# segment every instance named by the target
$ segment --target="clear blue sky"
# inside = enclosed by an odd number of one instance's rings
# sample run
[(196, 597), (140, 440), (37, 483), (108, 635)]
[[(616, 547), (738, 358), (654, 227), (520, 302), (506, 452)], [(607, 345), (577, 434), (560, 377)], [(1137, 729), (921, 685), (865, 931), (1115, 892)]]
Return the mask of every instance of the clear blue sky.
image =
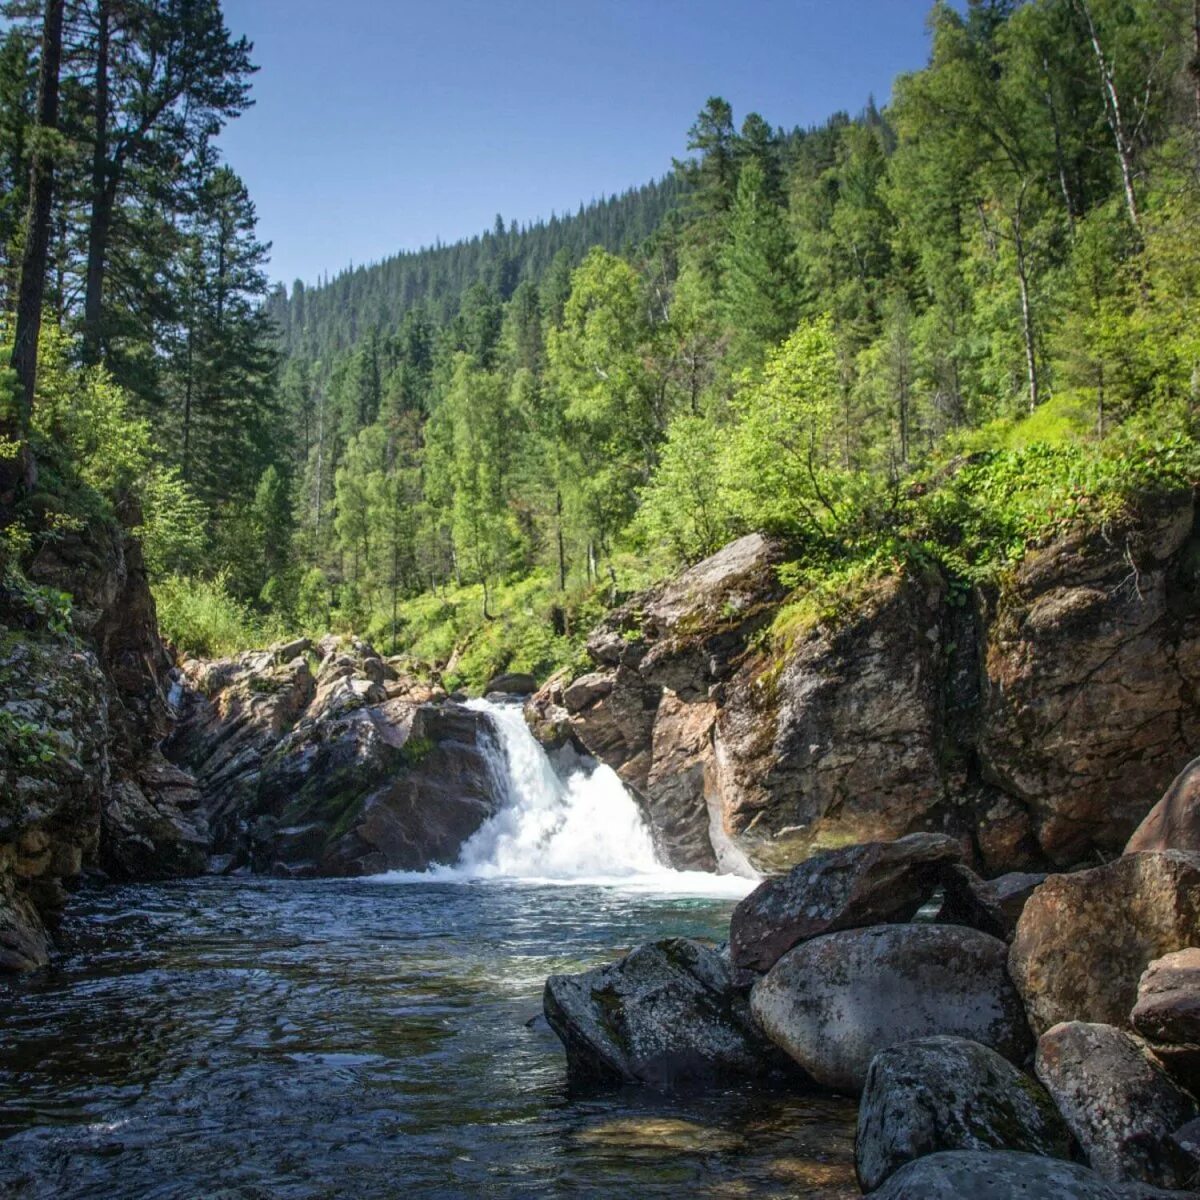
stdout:
[(923, 65), (928, 47), (924, 20), (932, 0), (224, 0), (227, 23), (255, 43), (255, 106), (222, 134), (225, 157), (245, 179), (258, 206), (261, 235), (274, 243), (271, 276), (289, 283), (434, 242), (456, 240), (490, 227), (497, 212), (521, 222), (575, 209), (581, 202), (662, 176), (685, 150), (686, 131), (709, 94), (729, 99), (738, 122), (754, 109), (775, 125), (808, 125), (841, 108), (857, 113), (872, 92), (882, 105), (896, 73)]

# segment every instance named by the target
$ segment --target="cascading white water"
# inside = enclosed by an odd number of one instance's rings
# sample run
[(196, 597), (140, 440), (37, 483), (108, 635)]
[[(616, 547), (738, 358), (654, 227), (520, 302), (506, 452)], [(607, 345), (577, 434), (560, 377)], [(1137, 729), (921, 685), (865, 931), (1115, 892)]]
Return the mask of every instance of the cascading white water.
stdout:
[(501, 809), (464, 844), (457, 863), (421, 874), (393, 873), (383, 877), (397, 882), (499, 880), (547, 884), (603, 884), (643, 890), (744, 896), (755, 882), (737, 876), (675, 871), (662, 865), (656, 857), (651, 836), (636, 803), (613, 770), (605, 765), (573, 771), (565, 781), (559, 777), (541, 745), (532, 736), (519, 706), (474, 699), (469, 707), (487, 713), (499, 734), (490, 765), (504, 799)]

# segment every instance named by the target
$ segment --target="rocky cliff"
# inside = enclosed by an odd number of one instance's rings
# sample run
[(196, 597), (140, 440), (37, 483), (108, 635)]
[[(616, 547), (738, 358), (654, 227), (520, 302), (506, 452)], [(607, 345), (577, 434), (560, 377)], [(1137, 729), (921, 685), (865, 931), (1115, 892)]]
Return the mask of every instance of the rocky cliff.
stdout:
[(405, 675), (362, 640), (329, 637), (315, 644), (306, 639), (216, 662), (183, 661), (177, 674), (181, 721), (165, 746), (170, 757), (194, 772), (212, 824), (213, 847), (226, 863), (282, 875), (359, 875), (392, 869), (422, 870), (434, 863), (454, 862), (463, 843), (498, 809), (505, 783), (494, 774), (498, 754), (495, 732), (486, 714), (450, 701), (442, 690)]
[(933, 569), (888, 574), (863, 587), (846, 618), (767, 634), (787, 600), (777, 577), (784, 549), (756, 534), (743, 538), (694, 568), (613, 611), (588, 643), (595, 670), (576, 679), (553, 679), (527, 706), (531, 726), (548, 744), (570, 738), (613, 767), (640, 797), (662, 851), (675, 866), (781, 869), (825, 848), (935, 830), (960, 838), (989, 873), (1066, 864), (1116, 852), (1200, 742), (1200, 611), (1197, 572), (1200, 556), (1194, 497), (1187, 494), (1149, 504), (1137, 520), (1063, 538), (1032, 552), (998, 589), (963, 591)]
[(170, 720), (164, 688), (170, 663), (157, 636), (155, 612), (138, 545), (115, 524), (98, 519), (43, 549), (30, 568), (28, 581), (0, 587), (0, 969), (23, 970), (47, 961), (51, 931), (66, 900), (65, 886), (87, 866), (120, 878), (157, 878), (198, 873), (204, 868), (207, 828), (193, 780), (166, 762), (157, 748)]

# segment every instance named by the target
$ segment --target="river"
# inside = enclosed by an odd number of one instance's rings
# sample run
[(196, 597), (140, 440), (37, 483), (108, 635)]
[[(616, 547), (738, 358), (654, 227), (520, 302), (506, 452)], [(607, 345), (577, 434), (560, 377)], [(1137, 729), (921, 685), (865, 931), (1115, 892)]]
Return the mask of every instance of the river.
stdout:
[(658, 866), (634, 805), (611, 772), (578, 773), (561, 784), (513, 710), (497, 710), (509, 798), (503, 809), (465, 848), (458, 864), (423, 875), (325, 882), (235, 877), (85, 891), (73, 898), (62, 932), (63, 954), (51, 968), (0, 987), (0, 1192), (24, 1197), (301, 1198), (592, 1196), (853, 1197), (853, 1104), (825, 1097), (732, 1089), (674, 1098), (643, 1089), (571, 1090), (560, 1045), (540, 1015), (541, 988), (548, 973), (586, 969), (648, 939), (673, 933), (720, 940), (745, 881), (672, 872)]

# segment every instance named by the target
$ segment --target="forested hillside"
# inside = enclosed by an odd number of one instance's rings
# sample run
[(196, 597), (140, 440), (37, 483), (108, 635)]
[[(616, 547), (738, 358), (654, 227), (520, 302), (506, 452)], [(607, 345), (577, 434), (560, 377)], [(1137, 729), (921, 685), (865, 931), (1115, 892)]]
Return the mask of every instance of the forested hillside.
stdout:
[[(1200, 5), (1193, 0), (988, 0), (932, 8), (929, 65), (897, 80), (889, 106), (788, 134), (713, 97), (681, 140), (687, 148), (668, 179), (565, 217), (408, 255), (268, 296), (251, 200), (213, 148), (219, 127), (247, 104), (251, 50), (225, 32), (216, 3), (68, 3), (59, 132), (36, 130), (40, 22), (20, 3), (0, 54), (0, 161), (5, 313), (14, 318), (31, 156), (50, 144), (56, 181), (48, 247), (44, 370), (25, 420), (38, 459), (69, 446), (75, 475), (96, 476), (113, 498), (138, 493), (165, 629), (185, 649), (212, 650), (286, 630), (356, 629), (474, 684), (504, 666), (544, 672), (575, 657), (586, 624), (632, 587), (755, 527), (784, 534), (792, 545), (790, 621), (826, 620), (871, 578), (933, 561), (961, 581), (998, 576), (1029, 544), (1068, 521), (1106, 520), (1147, 490), (1197, 478), (1195, 426), (1200, 390)], [(25, 500), (27, 540), (55, 536), (37, 496)]]

